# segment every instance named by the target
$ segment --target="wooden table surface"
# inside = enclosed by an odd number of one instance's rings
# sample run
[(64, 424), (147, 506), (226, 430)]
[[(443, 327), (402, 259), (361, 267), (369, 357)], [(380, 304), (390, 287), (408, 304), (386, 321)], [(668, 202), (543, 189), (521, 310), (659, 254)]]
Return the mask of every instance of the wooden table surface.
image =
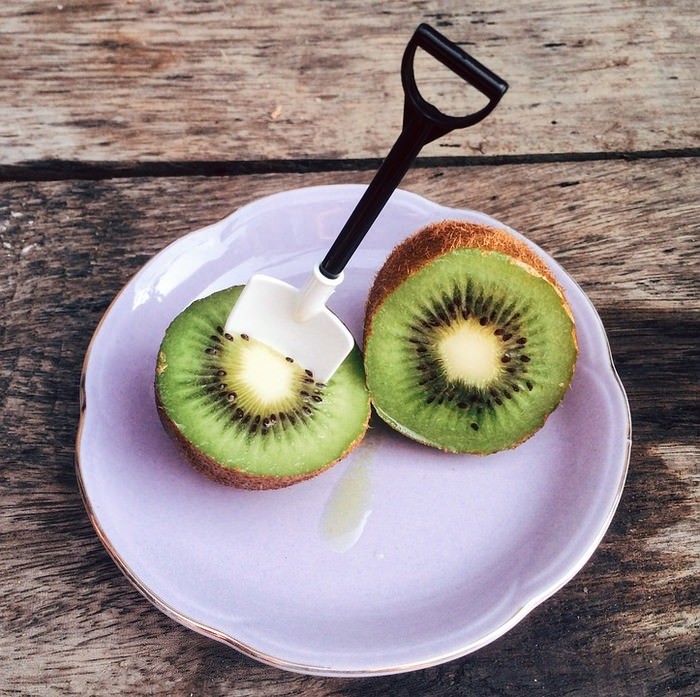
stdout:
[[(0, 8), (0, 473), (3, 501), (0, 517), (0, 695), (335, 695), (621, 696), (696, 695), (699, 688), (698, 361), (698, 155), (698, 11), (696, 0), (572, 0), (480, 3), (478, 11), (458, 2), (253, 0), (7, 0)], [(634, 425), (629, 477), (618, 511), (598, 550), (573, 580), (500, 639), (470, 656), (424, 671), (371, 679), (335, 679), (297, 675), (268, 667), (178, 625), (150, 605), (116, 568), (90, 525), (77, 488), (74, 460), (81, 364), (92, 333), (112, 298), (144, 262), (170, 242), (267, 193), (316, 184), (366, 182), (401, 128), (399, 64), (404, 44), (420, 21), (431, 23), (510, 81), (511, 89), (489, 120), (429, 146), (401, 186), (448, 206), (482, 210), (523, 232), (557, 258), (593, 300), (606, 326), (616, 366), (628, 393)], [(450, 82), (427, 70), (420, 83), (451, 104)]]

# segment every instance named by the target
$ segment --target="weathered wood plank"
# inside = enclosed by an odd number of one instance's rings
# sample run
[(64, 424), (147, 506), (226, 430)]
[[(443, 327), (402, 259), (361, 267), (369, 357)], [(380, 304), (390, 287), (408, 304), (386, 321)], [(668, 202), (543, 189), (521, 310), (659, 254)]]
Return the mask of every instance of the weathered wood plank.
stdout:
[[(404, 45), (420, 20), (434, 24), (511, 82), (511, 89), (499, 109), (480, 126), (450, 136), (424, 150), (429, 155), (459, 155), (631, 151), (697, 147), (697, 4), (692, 0), (620, 0), (603, 4), (586, 0), (491, 3), (488, 9), (474, 9), (460, 2), (389, 1), (378, 4), (360, 0), (337, 3), (237, 0), (177, 0), (167, 3), (78, 0), (8, 0), (0, 8), (0, 165), (50, 159), (122, 162), (161, 160), (242, 160), (383, 157), (399, 132), (402, 102), (399, 68)], [(447, 108), (461, 107), (442, 72), (419, 62), (421, 84)]]
[(167, 619), (131, 588), (102, 549), (81, 506), (73, 470), (73, 442), (78, 415), (78, 383), (82, 358), (92, 331), (111, 298), (147, 258), (177, 236), (217, 219), (256, 196), (302, 185), (367, 180), (370, 173), (5, 184), (0, 185), (0, 473), (4, 501), (0, 516), (0, 694), (47, 696), (125, 694), (274, 696), (485, 695), (565, 695), (609, 697), (668, 694), (691, 696), (697, 676), (698, 514), (697, 477), (697, 332), (700, 309), (697, 294), (698, 171), (694, 160), (682, 160), (414, 170), (405, 187), (448, 205), (483, 209), (526, 233), (561, 260), (594, 300), (608, 328), (613, 353), (632, 405), (635, 442), (627, 487), (613, 525), (593, 558), (570, 584), (497, 642), (464, 659), (414, 674), (354, 681), (297, 676), (264, 667)]

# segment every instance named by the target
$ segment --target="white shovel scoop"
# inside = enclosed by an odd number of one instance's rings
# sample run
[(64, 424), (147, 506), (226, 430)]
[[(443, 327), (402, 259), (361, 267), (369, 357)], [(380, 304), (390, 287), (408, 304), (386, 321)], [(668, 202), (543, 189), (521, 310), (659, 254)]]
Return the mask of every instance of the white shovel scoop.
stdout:
[[(343, 270), (369, 229), (423, 146), (455, 129), (470, 126), (480, 121), (493, 110), (507, 89), (507, 83), (427, 24), (420, 24), (404, 51), (401, 73), (405, 97), (402, 132), (322, 262), (316, 266), (306, 284), (299, 289), (272, 277), (256, 273), (247, 283), (225, 324), (226, 333), (251, 336), (312, 371), (316, 380), (327, 383), (354, 346), (354, 338), (345, 326), (326, 306), (326, 301), (343, 279)], [(458, 117), (445, 115), (421, 96), (416, 85), (413, 63), (417, 46), (421, 48), (489, 98), (489, 104), (473, 114)]]

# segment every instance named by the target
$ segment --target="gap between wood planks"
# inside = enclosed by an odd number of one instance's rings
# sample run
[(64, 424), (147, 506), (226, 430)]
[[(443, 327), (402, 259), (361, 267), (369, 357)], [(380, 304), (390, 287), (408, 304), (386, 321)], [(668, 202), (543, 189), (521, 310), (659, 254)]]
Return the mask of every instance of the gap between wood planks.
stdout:
[[(72, 160), (50, 159), (27, 162), (15, 165), (0, 165), (0, 182), (58, 181), (65, 180), (99, 180), (121, 178), (155, 177), (228, 176), (258, 174), (286, 174), (343, 171), (364, 171), (377, 169), (382, 158), (358, 158), (336, 159), (311, 158), (307, 159), (282, 159), (230, 161), (222, 160), (147, 161), (129, 163), (80, 161)], [(447, 156), (418, 158), (413, 166), (419, 168), (456, 167), (554, 163), (675, 158), (690, 158), (700, 156), (700, 148), (682, 148), (638, 151), (583, 152), (481, 156)]]

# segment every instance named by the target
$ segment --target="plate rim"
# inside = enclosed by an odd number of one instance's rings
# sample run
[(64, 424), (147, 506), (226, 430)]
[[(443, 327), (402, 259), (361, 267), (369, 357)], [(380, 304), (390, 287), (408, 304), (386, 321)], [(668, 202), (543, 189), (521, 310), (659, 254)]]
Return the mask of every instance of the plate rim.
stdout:
[[(367, 186), (363, 184), (329, 184), (287, 189), (253, 199), (219, 220), (179, 236), (157, 252), (126, 281), (104, 311), (92, 334), (82, 363), (79, 387), (79, 418), (75, 440), (74, 463), (78, 489), (89, 519), (95, 530), (98, 538), (118, 568), (131, 584), (152, 604), (164, 614), (192, 631), (220, 642), (266, 665), (296, 673), (316, 676), (358, 678), (397, 674), (433, 667), (468, 655), (491, 643), (509, 631), (537, 607), (555, 594), (575, 577), (590, 559), (608, 530), (619, 505), (627, 478), (631, 456), (632, 424), (629, 402), (624, 386), (615, 367), (609, 340), (601, 318), (593, 303), (575, 279), (556, 262), (583, 297), (601, 333), (607, 353), (607, 366), (625, 409), (625, 449), (619, 481), (608, 512), (591, 544), (579, 555), (576, 563), (554, 582), (525, 602), (497, 627), (481, 637), (455, 649), (424, 659), (393, 666), (358, 669), (336, 668), (329, 665), (303, 663), (277, 657), (262, 651), (221, 630), (199, 621), (171, 606), (139, 578), (113, 546), (98, 519), (83, 480), (81, 457), (81, 445), (87, 410), (86, 377), (91, 354), (104, 322), (122, 295), (143, 272), (163, 254), (188, 239), (205, 232), (237, 217), (242, 217), (260, 206), (269, 205), (273, 199), (294, 195), (315, 197), (331, 192), (335, 195), (350, 191), (362, 192)], [(523, 234), (483, 212), (446, 206), (404, 189), (395, 189), (397, 194), (408, 197), (420, 204), (445, 213), (473, 214), (495, 221), (527, 242), (540, 254), (550, 255)]]

